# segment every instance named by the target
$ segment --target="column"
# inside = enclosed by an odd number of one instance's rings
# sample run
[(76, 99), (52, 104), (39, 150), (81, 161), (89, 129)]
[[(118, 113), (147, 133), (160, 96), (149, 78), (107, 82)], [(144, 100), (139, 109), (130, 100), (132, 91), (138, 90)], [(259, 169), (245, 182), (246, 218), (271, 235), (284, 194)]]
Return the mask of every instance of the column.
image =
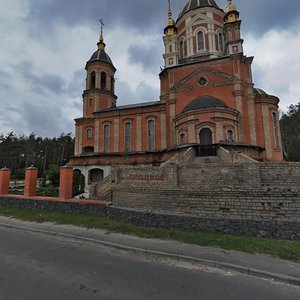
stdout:
[(10, 181), (11, 172), (8, 168), (4, 168), (0, 170), (0, 195), (5, 195), (9, 193), (9, 189)]
[(32, 197), (36, 196), (37, 179), (38, 175), (38, 169), (33, 167), (31, 167), (26, 169), (25, 177), (25, 181), (24, 196), (27, 197)]
[(73, 175), (73, 168), (68, 166), (65, 166), (60, 168), (60, 183), (59, 198), (63, 199), (64, 200), (68, 199), (72, 199), (72, 193)]

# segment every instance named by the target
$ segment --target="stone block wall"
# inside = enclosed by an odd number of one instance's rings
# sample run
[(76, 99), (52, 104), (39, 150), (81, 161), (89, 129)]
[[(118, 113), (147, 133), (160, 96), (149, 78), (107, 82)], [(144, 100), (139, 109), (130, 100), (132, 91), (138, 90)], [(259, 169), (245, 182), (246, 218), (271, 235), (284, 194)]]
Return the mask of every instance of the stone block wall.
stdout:
[[(138, 210), (146, 213), (180, 215), (204, 220), (215, 220), (214, 227), (216, 231), (220, 228), (219, 223), (244, 224), (240, 232), (244, 232), (246, 224), (256, 224), (254, 229), (249, 227), (250, 236), (252, 231), (259, 235), (258, 230), (268, 236), (276, 236), (276, 232), (283, 230), (277, 224), (284, 224), (288, 230), (300, 238), (295, 229), (299, 230), (300, 218), (300, 163), (259, 163), (255, 162), (241, 163), (203, 163), (199, 164), (188, 161), (180, 164), (172, 163), (167, 163), (160, 167), (128, 168), (115, 170), (115, 179), (112, 184), (113, 206), (125, 209)], [(224, 231), (229, 228), (225, 225)]]
[(231, 218), (203, 217), (189, 215), (170, 213), (148, 212), (131, 209), (121, 208), (110, 206), (103, 202), (97, 201), (75, 200), (69, 200), (61, 201), (60, 199), (40, 198), (36, 197), (32, 198), (25, 198), (21, 196), (12, 196), (0, 196), (0, 206), (17, 207), (21, 207), (29, 209), (38, 209), (50, 211), (62, 211), (72, 213), (77, 213), (87, 215), (95, 215), (101, 217), (105, 217), (109, 219), (128, 222), (140, 226), (174, 229), (193, 231), (219, 232), (237, 235), (257, 236), (267, 238), (285, 239), (294, 240), (300, 240), (300, 222), (294, 221), (266, 220), (236, 219)]

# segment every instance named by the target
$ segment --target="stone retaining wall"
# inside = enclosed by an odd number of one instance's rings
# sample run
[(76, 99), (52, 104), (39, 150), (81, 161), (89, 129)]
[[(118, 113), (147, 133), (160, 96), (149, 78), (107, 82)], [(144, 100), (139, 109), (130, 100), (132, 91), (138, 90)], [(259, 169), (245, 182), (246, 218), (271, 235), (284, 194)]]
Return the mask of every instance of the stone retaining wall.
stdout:
[(17, 207), (21, 207), (31, 209), (44, 209), (48, 211), (62, 211), (66, 212), (101, 216), (114, 220), (129, 222), (136, 225), (150, 227), (176, 229), (191, 231), (216, 232), (233, 234), (236, 235), (255, 236), (269, 238), (295, 240), (300, 240), (300, 221), (276, 220), (237, 219), (232, 218), (204, 217), (200, 217), (181, 214), (174, 214), (147, 212), (109, 206), (102, 202), (81, 200), (79, 201), (62, 201), (51, 199), (28, 199), (10, 196), (6, 197), (4, 196), (0, 198), (0, 206)]

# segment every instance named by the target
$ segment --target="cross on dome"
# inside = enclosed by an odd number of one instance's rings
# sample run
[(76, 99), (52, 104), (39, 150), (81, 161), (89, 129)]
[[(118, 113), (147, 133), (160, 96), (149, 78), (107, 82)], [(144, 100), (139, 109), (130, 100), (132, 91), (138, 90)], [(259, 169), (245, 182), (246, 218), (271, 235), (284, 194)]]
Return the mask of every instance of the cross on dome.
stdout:
[(99, 21), (101, 25), (101, 35), (103, 35), (103, 27), (105, 26), (103, 18), (102, 18), (100, 19), (99, 20)]

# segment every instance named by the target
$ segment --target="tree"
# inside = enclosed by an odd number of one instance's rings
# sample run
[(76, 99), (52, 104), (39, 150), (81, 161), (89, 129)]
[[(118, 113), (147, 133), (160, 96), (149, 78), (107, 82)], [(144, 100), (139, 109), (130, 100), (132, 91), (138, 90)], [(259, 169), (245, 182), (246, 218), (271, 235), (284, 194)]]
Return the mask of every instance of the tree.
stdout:
[(56, 165), (52, 165), (45, 171), (46, 179), (49, 180), (54, 187), (58, 187), (59, 186), (60, 176), (60, 167)]
[(29, 167), (32, 165), (38, 168), (39, 172), (39, 176), (42, 176), (45, 170), (51, 165), (59, 165), (57, 166), (65, 165), (69, 157), (73, 155), (74, 143), (74, 139), (70, 133), (62, 133), (59, 137), (47, 138), (38, 137), (35, 133), (32, 133), (28, 136), (16, 136), (12, 131), (5, 136), (0, 133), (0, 168), (5, 166), (11, 169), (14, 175), (15, 170)]
[(300, 103), (289, 106), (287, 113), (283, 113), (280, 121), (282, 137), (283, 149), (284, 156), (285, 160), (290, 161), (300, 161)]

